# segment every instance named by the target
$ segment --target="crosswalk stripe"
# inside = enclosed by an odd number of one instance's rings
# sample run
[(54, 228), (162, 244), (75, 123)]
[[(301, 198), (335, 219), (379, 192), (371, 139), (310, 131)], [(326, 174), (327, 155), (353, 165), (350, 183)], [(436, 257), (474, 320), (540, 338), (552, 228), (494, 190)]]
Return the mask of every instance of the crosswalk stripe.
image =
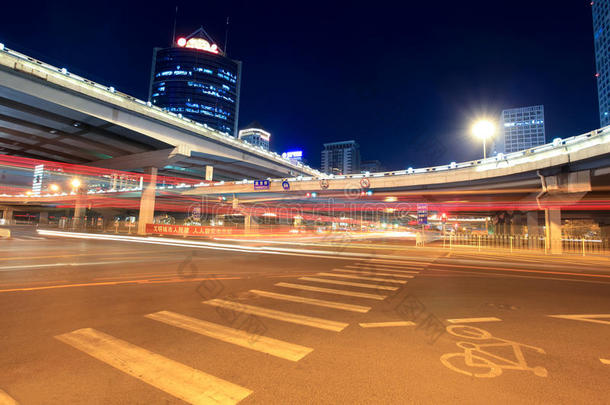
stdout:
[(379, 271), (395, 273), (412, 274), (418, 274), (421, 272), (414, 270), (400, 270), (381, 268), (378, 269), (374, 268), (366, 268), (350, 265), (348, 265), (344, 267), (350, 269), (356, 269), (362, 271)]
[(347, 273), (360, 274), (373, 275), (388, 276), (400, 278), (414, 278), (414, 275), (398, 274), (389, 273), (385, 272), (370, 271), (356, 270), (349, 270), (337, 268), (333, 269), (333, 271), (335, 271)]
[(337, 277), (353, 279), (365, 280), (372, 281), (378, 281), (390, 283), (406, 284), (408, 282), (405, 280), (399, 280), (383, 278), (375, 277), (365, 277), (361, 276), (351, 275), (332, 273), (327, 273), (323, 272), (321, 273), (317, 273), (316, 275), (324, 276)]
[(318, 287), (306, 285), (287, 283), (283, 282), (275, 283), (275, 286), (310, 291), (326, 293), (347, 296), (372, 299), (379, 300), (383, 300), (388, 297), (385, 295), (357, 292)]
[(361, 268), (368, 267), (386, 268), (403, 269), (407, 269), (420, 270), (424, 267), (420, 266), (405, 265), (395, 264), (389, 264), (375, 263), (362, 262), (354, 264), (350, 265), (352, 266), (357, 266)]
[(319, 306), (345, 310), (355, 312), (366, 313), (372, 308), (370, 307), (336, 302), (317, 299), (282, 294), (258, 290), (249, 290), (253, 293), (263, 297), (276, 299), (294, 302), (314, 305)]
[(384, 290), (388, 290), (393, 291), (398, 289), (398, 287), (391, 287), (387, 286), (370, 284), (350, 282), (344, 281), (323, 279), (314, 277), (300, 277), (299, 280), (310, 281), (325, 283), (340, 285), (352, 286), (366, 288), (370, 288)]
[(173, 326), (243, 347), (272, 355), (281, 358), (292, 361), (298, 361), (314, 350), (314, 349), (259, 335), (255, 335), (246, 330), (236, 329), (175, 313), (168, 311), (161, 311), (159, 312), (146, 315), (146, 317)]
[(494, 317), (482, 317), (480, 318), (463, 318), (451, 319), (447, 319), (447, 322), (455, 324), (456, 323), (467, 323), (488, 322), (494, 322), (501, 321), (501, 319)]
[(212, 403), (235, 404), (250, 395), (253, 391), (177, 362), (91, 328), (84, 328), (65, 334), (54, 336), (59, 340), (117, 369), (191, 404), (208, 404)]
[(4, 391), (1, 388), (0, 391), (0, 405), (18, 405), (18, 402), (16, 401)]
[(385, 327), (411, 326), (415, 325), (415, 323), (411, 321), (392, 321), (390, 322), (386, 322), (364, 323), (359, 323), (360, 326), (364, 328)]
[(259, 307), (244, 304), (220, 299), (214, 299), (203, 302), (206, 304), (235, 311), (238, 313), (245, 313), (292, 323), (299, 324), (322, 329), (339, 332), (349, 325), (348, 323), (339, 322), (313, 317), (301, 315), (275, 310)]

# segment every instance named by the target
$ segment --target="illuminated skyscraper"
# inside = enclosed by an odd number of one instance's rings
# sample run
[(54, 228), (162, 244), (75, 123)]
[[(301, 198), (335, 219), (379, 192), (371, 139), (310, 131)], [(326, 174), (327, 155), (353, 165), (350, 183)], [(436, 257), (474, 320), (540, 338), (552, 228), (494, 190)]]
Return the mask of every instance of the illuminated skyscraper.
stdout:
[(610, 124), (610, 31), (610, 0), (596, 0), (591, 2), (593, 18), (594, 40), (596, 63), (596, 71), (600, 120), (600, 126), (603, 127)]
[(497, 152), (509, 153), (531, 148), (545, 143), (544, 105), (533, 106), (503, 110), (501, 118), (501, 130), (499, 142), (494, 145)]
[(149, 101), (154, 105), (204, 124), (216, 130), (236, 136), (237, 132), (240, 94), (241, 62), (228, 58), (207, 33), (201, 28), (186, 37), (181, 37), (169, 48), (154, 48), (149, 94)]
[(256, 120), (246, 127), (239, 131), (239, 138), (253, 145), (262, 147), (266, 150), (269, 150), (270, 140), (271, 134), (265, 130)]
[(355, 141), (351, 140), (350, 141), (327, 143), (324, 144), (324, 149), (321, 154), (321, 170), (328, 174), (346, 174), (359, 173), (360, 169), (360, 153), (359, 146)]

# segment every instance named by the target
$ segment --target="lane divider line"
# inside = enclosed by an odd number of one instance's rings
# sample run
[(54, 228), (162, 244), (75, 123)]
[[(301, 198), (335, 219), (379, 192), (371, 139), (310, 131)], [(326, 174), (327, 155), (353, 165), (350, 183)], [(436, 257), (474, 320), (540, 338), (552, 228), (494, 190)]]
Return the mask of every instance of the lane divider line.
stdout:
[(330, 308), (362, 313), (367, 313), (371, 308), (371, 307), (356, 305), (324, 300), (289, 295), (265, 291), (259, 290), (250, 290), (250, 292), (263, 297), (294, 302), (301, 303)]
[(367, 268), (356, 266), (351, 265), (347, 265), (343, 267), (350, 269), (354, 269), (362, 271), (375, 271), (379, 270), (380, 271), (393, 273), (414, 274), (419, 274), (420, 272), (421, 271), (409, 270), (405, 270), (385, 269)]
[(280, 282), (275, 284), (276, 286), (295, 289), (309, 291), (326, 293), (347, 296), (372, 299), (379, 300), (383, 300), (388, 297), (385, 295), (367, 293), (333, 289), (329, 288), (318, 287), (307, 285)]
[(348, 270), (337, 268), (331, 270), (333, 271), (347, 273), (356, 274), (375, 275), (384, 276), (388, 276), (398, 278), (413, 278), (416, 276), (412, 275), (396, 274), (390, 273), (371, 271), (352, 270)]
[(86, 328), (55, 336), (55, 338), (115, 368), (167, 393), (192, 404), (201, 404), (218, 403), (235, 404), (249, 396), (253, 391), (190, 367), (127, 342), (90, 328)]
[(240, 313), (250, 314), (268, 318), (322, 329), (332, 331), (339, 332), (349, 325), (348, 323), (333, 321), (320, 318), (301, 315), (244, 304), (220, 299), (213, 299), (202, 302), (205, 304), (234, 311), (239, 314)]
[(447, 322), (454, 324), (459, 323), (468, 323), (489, 322), (494, 322), (503, 321), (499, 318), (495, 317), (482, 317), (478, 318), (463, 318), (447, 319)]
[(169, 311), (162, 311), (146, 315), (144, 317), (154, 320), (173, 326), (239, 346), (275, 356), (284, 359), (292, 361), (298, 361), (314, 350), (312, 348), (290, 343), (260, 335), (254, 335), (246, 330), (236, 329), (210, 322), (205, 321)]
[(383, 278), (375, 277), (370, 277), (362, 276), (331, 273), (322, 272), (315, 275), (319, 276), (338, 277), (343, 278), (363, 280), (372, 281), (378, 281), (382, 282), (402, 284), (406, 284), (408, 282), (405, 280), (399, 280)]
[(610, 365), (610, 359), (602, 359), (600, 358), (601, 363), (608, 365)]
[(387, 268), (395, 269), (416, 270), (422, 270), (424, 266), (418, 266), (398, 264), (382, 264), (374, 263), (362, 262), (360, 263), (352, 264), (352, 266), (356, 266), (362, 268), (366, 267)]
[(300, 277), (299, 280), (309, 281), (332, 284), (341, 285), (351, 286), (365, 288), (394, 291), (398, 289), (398, 287), (394, 287), (379, 285), (372, 284), (351, 282), (335, 280), (331, 280), (314, 277)]
[(414, 326), (415, 324), (414, 322), (408, 321), (393, 321), (389, 322), (385, 322), (363, 323), (359, 323), (359, 325), (363, 328), (389, 327), (410, 326)]

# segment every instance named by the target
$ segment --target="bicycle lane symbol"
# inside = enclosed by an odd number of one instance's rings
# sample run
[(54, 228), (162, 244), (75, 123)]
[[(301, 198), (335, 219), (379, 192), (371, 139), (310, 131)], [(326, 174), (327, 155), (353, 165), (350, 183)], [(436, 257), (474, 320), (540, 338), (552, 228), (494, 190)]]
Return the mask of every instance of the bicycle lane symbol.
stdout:
[[(531, 371), (535, 376), (546, 377), (549, 372), (542, 366), (529, 367), (525, 359), (523, 347), (545, 355), (544, 349), (492, 336), (488, 331), (476, 327), (461, 325), (451, 325), (446, 328), (447, 332), (457, 337), (480, 341), (490, 341), (486, 343), (477, 343), (465, 341), (458, 342), (457, 346), (464, 349), (464, 353), (446, 353), (439, 358), (444, 366), (459, 373), (480, 378), (491, 378), (499, 376), (506, 370)], [(501, 348), (512, 348), (515, 359), (505, 358), (492, 352)], [(478, 368), (478, 372), (471, 370)]]

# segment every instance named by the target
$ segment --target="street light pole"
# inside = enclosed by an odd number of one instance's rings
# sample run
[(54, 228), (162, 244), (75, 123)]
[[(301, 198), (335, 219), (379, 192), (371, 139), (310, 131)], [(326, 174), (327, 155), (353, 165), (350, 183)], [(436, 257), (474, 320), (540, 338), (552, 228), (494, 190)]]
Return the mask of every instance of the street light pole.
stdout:
[(496, 129), (495, 124), (488, 120), (481, 120), (474, 123), (472, 127), (472, 131), (473, 135), (482, 140), (483, 144), (483, 159), (486, 159), (486, 140), (494, 135)]

